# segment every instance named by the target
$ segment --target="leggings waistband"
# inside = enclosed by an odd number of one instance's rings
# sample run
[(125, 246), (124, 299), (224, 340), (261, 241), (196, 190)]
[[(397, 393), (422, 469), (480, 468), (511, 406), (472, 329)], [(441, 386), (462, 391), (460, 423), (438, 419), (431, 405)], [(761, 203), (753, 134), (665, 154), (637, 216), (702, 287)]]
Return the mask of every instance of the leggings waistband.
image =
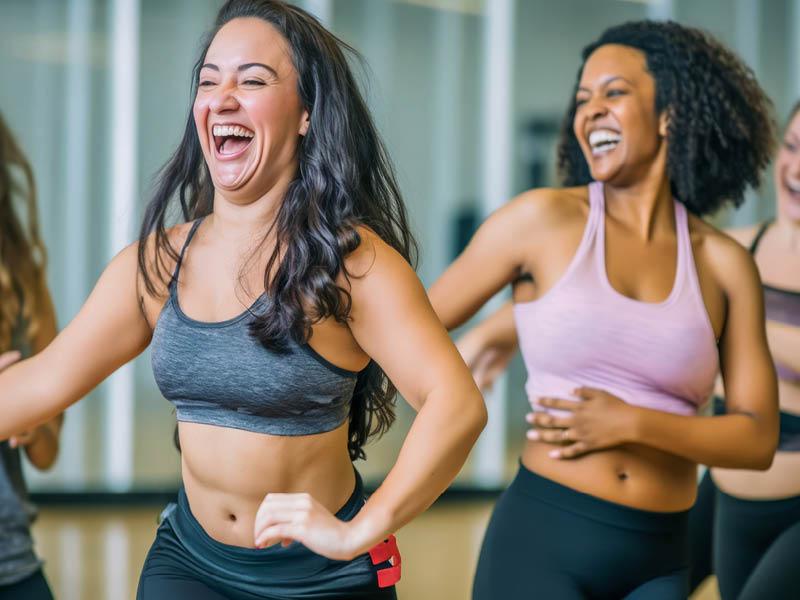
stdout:
[(796, 512), (800, 513), (800, 496), (794, 496), (786, 498), (774, 499), (749, 499), (737, 497), (728, 494), (716, 487), (718, 499), (725, 509), (740, 513), (743, 517), (747, 515), (751, 516), (755, 518), (772, 514), (788, 512)]
[(536, 501), (546, 503), (565, 511), (571, 512), (592, 520), (606, 523), (618, 527), (652, 533), (673, 533), (687, 529), (689, 510), (674, 512), (660, 512), (643, 510), (619, 504), (578, 491), (537, 474), (520, 463), (520, 468), (514, 480), (509, 488), (509, 492), (522, 494)]

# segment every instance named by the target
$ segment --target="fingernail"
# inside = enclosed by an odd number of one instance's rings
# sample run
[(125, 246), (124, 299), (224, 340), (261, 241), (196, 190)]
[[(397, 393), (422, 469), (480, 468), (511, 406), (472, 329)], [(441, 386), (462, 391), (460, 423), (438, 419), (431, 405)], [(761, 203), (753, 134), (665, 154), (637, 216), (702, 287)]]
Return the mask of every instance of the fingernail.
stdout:
[(535, 441), (540, 439), (540, 436), (538, 431), (534, 430), (529, 430), (526, 434), (528, 439), (533, 440)]
[(554, 458), (560, 458), (560, 452), (557, 450), (553, 450), (548, 453), (548, 455), (549, 457)]
[(527, 415), (526, 413), (525, 420), (529, 423), (533, 423), (534, 421), (534, 417), (533, 413), (528, 413)]

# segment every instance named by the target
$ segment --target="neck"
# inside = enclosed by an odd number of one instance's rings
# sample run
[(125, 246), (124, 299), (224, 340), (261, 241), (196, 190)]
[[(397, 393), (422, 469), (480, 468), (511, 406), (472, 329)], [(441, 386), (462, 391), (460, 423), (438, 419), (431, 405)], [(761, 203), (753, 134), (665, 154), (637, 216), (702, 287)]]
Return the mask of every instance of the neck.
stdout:
[(659, 231), (666, 227), (671, 234), (675, 229), (673, 200), (669, 182), (665, 169), (660, 172), (638, 180), (630, 184), (618, 185), (611, 183), (604, 186), (607, 209), (608, 214), (638, 233), (644, 240), (652, 240)]
[(292, 178), (288, 176), (283, 176), (274, 183), (267, 192), (252, 200), (228, 197), (225, 191), (217, 189), (214, 196), (213, 211), (209, 218), (211, 231), (221, 239), (232, 239), (240, 243), (248, 243), (257, 238), (265, 236), (272, 229), (282, 202)]
[(775, 230), (773, 239), (780, 244), (782, 248), (789, 252), (793, 253), (800, 254), (800, 223), (779, 214), (774, 225)]

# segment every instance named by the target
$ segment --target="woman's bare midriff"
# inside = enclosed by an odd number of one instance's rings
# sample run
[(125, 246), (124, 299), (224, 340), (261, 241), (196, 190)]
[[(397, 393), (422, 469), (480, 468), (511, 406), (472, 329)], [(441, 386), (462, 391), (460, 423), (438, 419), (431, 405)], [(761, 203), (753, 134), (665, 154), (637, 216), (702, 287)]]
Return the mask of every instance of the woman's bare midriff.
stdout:
[[(800, 452), (785, 452), (777, 451), (770, 469), (763, 471), (757, 471), (718, 469), (712, 469), (712, 478), (719, 489), (732, 496), (747, 499), (757, 499), (761, 500), (785, 498), (800, 495)], [(778, 387), (781, 410), (793, 414), (800, 415), (800, 385), (781, 380)]]
[(308, 436), (275, 436), (209, 425), (181, 422), (179, 428), (182, 453), (182, 478), (193, 515), (211, 537), (224, 544), (250, 548), (254, 547), (254, 520), (259, 507), (267, 493), (308, 493), (334, 514), (347, 502), (354, 489), (355, 477), (347, 449), (348, 423), (332, 431)]
[(522, 456), (522, 464), (535, 473), (575, 490), (612, 502), (642, 510), (662, 512), (674, 512), (686, 510), (694, 503), (697, 486), (696, 465), (679, 457), (639, 445), (628, 445), (617, 448), (595, 452), (576, 459), (554, 459), (547, 455), (555, 446), (538, 442), (527, 441)]

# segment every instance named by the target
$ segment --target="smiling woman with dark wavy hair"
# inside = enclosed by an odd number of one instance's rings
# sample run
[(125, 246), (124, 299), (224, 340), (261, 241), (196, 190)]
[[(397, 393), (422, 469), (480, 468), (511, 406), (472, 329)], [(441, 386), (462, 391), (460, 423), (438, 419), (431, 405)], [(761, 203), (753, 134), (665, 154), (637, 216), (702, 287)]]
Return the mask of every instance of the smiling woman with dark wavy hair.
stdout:
[[(0, 436), (43, 420), (72, 403), (150, 345), (154, 375), (163, 395), (177, 407), (184, 484), (176, 505), (167, 510), (142, 571), (138, 595), (141, 600), (186, 599), (394, 598), (401, 565), (392, 533), (429, 506), (455, 477), (485, 422), (485, 407), (468, 371), (431, 307), (412, 267), (413, 244), (394, 174), (345, 57), (351, 50), (304, 11), (277, 0), (231, 0), (223, 6), (194, 70), (194, 102), (180, 146), (162, 171), (138, 241), (114, 258), (76, 319), (42, 354), (0, 375)], [(364, 455), (364, 443), (391, 425), (396, 388), (418, 413), (394, 466), (368, 501), (352, 461)]]
[[(506, 307), (459, 341), (465, 358), (484, 382), (495, 375), (519, 343), (528, 372), (527, 393), (534, 410), (517, 477), (498, 501), (483, 543), (473, 591), (477, 600), (501, 598), (613, 598), (682, 599), (687, 597), (687, 519), (697, 491), (697, 464), (762, 471), (770, 466), (777, 441), (776, 378), (765, 336), (762, 294), (754, 261), (745, 249), (701, 219), (727, 203), (741, 203), (746, 187), (756, 185), (771, 156), (774, 134), (769, 102), (750, 71), (731, 51), (703, 32), (673, 23), (642, 21), (611, 27), (585, 49), (564, 125), (558, 156), (565, 188), (529, 190), (489, 217), (457, 260), (430, 290), (433, 305), (447, 327), (460, 325), (503, 286), (514, 283), (514, 306)], [(719, 370), (727, 390), (728, 413), (712, 418), (696, 414), (711, 392)]]

